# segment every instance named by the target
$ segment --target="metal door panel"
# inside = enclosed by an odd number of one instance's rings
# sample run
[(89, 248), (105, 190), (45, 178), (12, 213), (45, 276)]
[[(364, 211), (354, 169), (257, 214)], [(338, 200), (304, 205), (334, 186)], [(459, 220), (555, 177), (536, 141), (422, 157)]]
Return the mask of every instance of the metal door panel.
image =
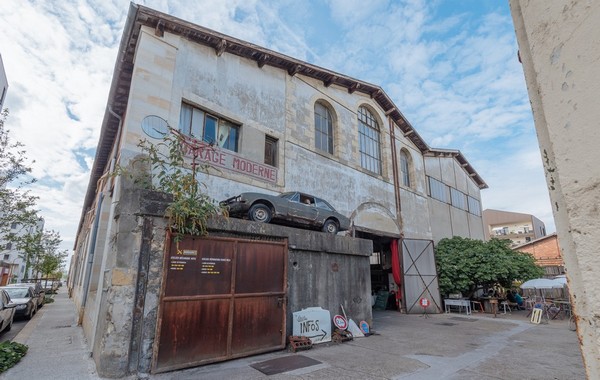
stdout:
[(283, 296), (275, 295), (271, 296), (240, 298), (236, 298), (235, 303), (235, 310), (233, 322), (232, 345), (232, 354), (234, 355), (255, 353), (282, 348), (282, 337), (285, 338), (283, 333), (285, 330), (285, 302)]
[(279, 247), (272, 244), (259, 242), (251, 244), (245, 245), (243, 250), (239, 251), (236, 258), (236, 267), (235, 294), (254, 293), (276, 292), (280, 293), (284, 292), (284, 269), (285, 265), (284, 261), (285, 257), (281, 253)]
[(235, 245), (235, 241), (198, 239), (191, 238), (180, 241), (178, 247), (173, 241), (166, 267), (167, 272), (165, 292), (165, 297), (225, 294), (231, 294), (231, 283), (232, 263)]
[(154, 359), (153, 372), (161, 372), (194, 366), (277, 349), (285, 348), (285, 305), (287, 285), (287, 246), (285, 242), (269, 242), (254, 240), (223, 238), (188, 238), (181, 240), (178, 245), (173, 242), (165, 256), (164, 278)]
[(404, 277), (404, 296), (406, 311), (408, 313), (422, 313), (423, 309), (418, 302), (422, 298), (427, 298), (431, 305), (425, 310), (429, 313), (437, 313), (441, 312), (439, 287), (433, 247), (433, 242), (429, 240), (407, 239), (402, 239), (402, 254)]
[(181, 368), (181, 362), (189, 366), (208, 360), (220, 357), (226, 357), (227, 351), (228, 316), (230, 311), (230, 304), (229, 299), (212, 299), (214, 300), (176, 301), (167, 302), (163, 303), (162, 320), (163, 327), (160, 332), (160, 348), (158, 352), (158, 361), (163, 370)]

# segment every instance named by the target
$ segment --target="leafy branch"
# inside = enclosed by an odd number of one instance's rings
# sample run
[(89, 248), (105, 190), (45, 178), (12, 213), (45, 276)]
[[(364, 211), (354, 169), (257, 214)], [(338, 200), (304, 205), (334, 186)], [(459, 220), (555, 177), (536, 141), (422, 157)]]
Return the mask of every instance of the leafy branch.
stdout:
[[(197, 179), (197, 174), (201, 172), (208, 173), (212, 166), (205, 163), (200, 163), (198, 159), (205, 149), (215, 149), (211, 146), (184, 135), (176, 130), (169, 128), (170, 133), (166, 133), (161, 141), (156, 144), (144, 139), (137, 145), (145, 154), (144, 160), (150, 164), (151, 174), (150, 188), (172, 195), (174, 201), (166, 208), (166, 215), (169, 219), (169, 231), (175, 234), (177, 242), (181, 235), (190, 235), (203, 236), (207, 234), (207, 222), (210, 217), (217, 215), (227, 215), (226, 210), (205, 193), (206, 185)], [(188, 163), (190, 157), (192, 161)]]

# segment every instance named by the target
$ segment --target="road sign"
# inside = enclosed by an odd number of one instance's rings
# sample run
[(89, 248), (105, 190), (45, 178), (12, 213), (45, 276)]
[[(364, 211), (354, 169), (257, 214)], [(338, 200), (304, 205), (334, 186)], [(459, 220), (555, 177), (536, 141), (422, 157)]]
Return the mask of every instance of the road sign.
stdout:
[(348, 326), (348, 323), (346, 319), (341, 315), (335, 315), (333, 318), (333, 322), (335, 326), (341, 330), (346, 330)]

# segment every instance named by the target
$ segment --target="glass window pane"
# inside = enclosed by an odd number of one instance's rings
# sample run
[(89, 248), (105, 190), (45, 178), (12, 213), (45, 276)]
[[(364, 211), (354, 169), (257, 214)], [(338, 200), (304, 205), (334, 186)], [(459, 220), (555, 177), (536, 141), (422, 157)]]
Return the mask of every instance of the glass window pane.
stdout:
[(191, 127), (192, 111), (192, 107), (186, 104), (182, 104), (181, 113), (180, 112), (179, 130), (183, 133), (189, 135), (190, 133)]
[(204, 119), (204, 112), (198, 109), (194, 108), (192, 117), (191, 128), (189, 134), (194, 137), (198, 139), (201, 139), (203, 135), (202, 133), (203, 129)]
[(218, 119), (210, 115), (206, 115), (206, 119), (204, 132), (203, 137), (203, 141), (210, 143), (215, 143), (216, 141), (216, 134)]

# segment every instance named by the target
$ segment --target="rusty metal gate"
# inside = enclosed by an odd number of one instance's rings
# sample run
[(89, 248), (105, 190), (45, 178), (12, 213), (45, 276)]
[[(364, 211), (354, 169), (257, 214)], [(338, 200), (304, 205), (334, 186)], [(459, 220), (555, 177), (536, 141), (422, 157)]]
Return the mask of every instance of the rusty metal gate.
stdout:
[[(404, 285), (406, 312), (409, 313), (437, 313), (441, 312), (439, 288), (437, 272), (434, 253), (433, 241), (429, 240), (407, 239), (402, 239), (402, 252), (404, 279)], [(429, 300), (429, 306), (424, 310), (419, 302), (423, 297)]]
[(189, 237), (179, 242), (179, 251), (174, 241), (170, 243), (170, 248), (166, 255), (157, 336), (154, 348), (154, 361), (153, 372), (161, 372), (195, 366), (285, 348), (287, 269), (287, 243), (266, 241), (225, 238), (195, 238)]

